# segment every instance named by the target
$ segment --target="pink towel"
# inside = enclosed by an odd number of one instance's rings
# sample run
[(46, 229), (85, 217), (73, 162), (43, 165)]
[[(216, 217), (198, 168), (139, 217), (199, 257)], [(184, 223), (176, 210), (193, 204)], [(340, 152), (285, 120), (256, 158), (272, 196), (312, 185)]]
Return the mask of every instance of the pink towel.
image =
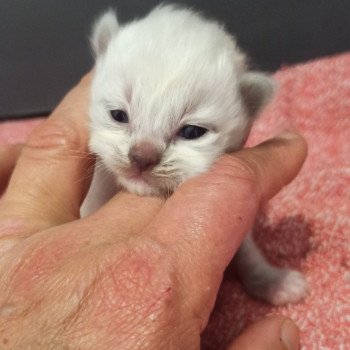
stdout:
[[(203, 335), (203, 349), (210, 350), (224, 349), (232, 339), (249, 323), (271, 313), (280, 313), (292, 317), (297, 323), (302, 331), (301, 340), (303, 349), (327, 350), (341, 350), (350, 349), (350, 274), (349, 270), (350, 258), (349, 234), (350, 222), (350, 53), (320, 60), (283, 69), (275, 74), (279, 84), (279, 90), (277, 95), (256, 124), (248, 144), (254, 144), (292, 125), (304, 134), (309, 143), (309, 156), (299, 176), (267, 205), (257, 221), (256, 228), (256, 239), (270, 260), (281, 266), (292, 266), (304, 272), (310, 282), (311, 292), (309, 296), (303, 303), (281, 307), (274, 307), (248, 297), (229, 269), (226, 274), (213, 312), (208, 326)], [(39, 120), (19, 122), (9, 122), (0, 124), (0, 143), (23, 141)]]

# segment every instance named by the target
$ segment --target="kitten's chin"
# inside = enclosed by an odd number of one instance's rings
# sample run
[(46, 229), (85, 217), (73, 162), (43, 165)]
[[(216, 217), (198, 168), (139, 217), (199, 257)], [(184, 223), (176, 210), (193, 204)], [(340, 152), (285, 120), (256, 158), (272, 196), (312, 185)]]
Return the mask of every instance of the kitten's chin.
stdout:
[(117, 181), (121, 186), (123, 188), (127, 191), (142, 196), (148, 196), (165, 197), (169, 196), (172, 192), (172, 189), (171, 191), (167, 190), (167, 191), (162, 190), (162, 188), (158, 186), (154, 186), (154, 185), (141, 178), (135, 179), (134, 178), (118, 177)]

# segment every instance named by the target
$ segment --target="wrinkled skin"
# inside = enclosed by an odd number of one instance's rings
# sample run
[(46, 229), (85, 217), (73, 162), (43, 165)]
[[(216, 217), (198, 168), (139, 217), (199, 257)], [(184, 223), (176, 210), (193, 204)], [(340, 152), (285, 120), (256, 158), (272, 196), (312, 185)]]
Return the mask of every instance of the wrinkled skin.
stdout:
[[(222, 157), (210, 171), (181, 185), (170, 199), (148, 198), (121, 192), (96, 213), (84, 219), (79, 219), (79, 208), (89, 185), (93, 162), (87, 151), (87, 107), (90, 82), (89, 74), (68, 94), (49, 119), (35, 130), (20, 154), (20, 147), (1, 147), (0, 152), (0, 181), (4, 188), (10, 173), (14, 169), (6, 192), (0, 204), (0, 349), (200, 349), (200, 333), (205, 327), (217, 295), (224, 271), (253, 221), (260, 204), (273, 196), (296, 175), (305, 158), (306, 146), (302, 138), (294, 134), (288, 133), (255, 147)], [(297, 349), (299, 340), (297, 327), (285, 317), (275, 316), (259, 322), (248, 329), (232, 343), (230, 349)]]

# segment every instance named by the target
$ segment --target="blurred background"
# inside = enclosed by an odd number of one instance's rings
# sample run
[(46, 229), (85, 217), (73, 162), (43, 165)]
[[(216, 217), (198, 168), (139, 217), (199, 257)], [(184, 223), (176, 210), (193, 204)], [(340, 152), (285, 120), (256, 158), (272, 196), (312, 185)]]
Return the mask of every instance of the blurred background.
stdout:
[[(8, 119), (48, 114), (66, 93), (93, 64), (88, 39), (92, 21), (108, 7), (116, 8), (121, 23), (144, 15), (161, 1), (154, 0), (0, 0), (0, 119)], [(350, 50), (350, 0), (189, 0), (177, 2), (201, 11), (209, 17), (223, 22), (228, 30), (236, 36), (239, 44), (250, 55), (252, 67), (273, 72), (282, 66)]]

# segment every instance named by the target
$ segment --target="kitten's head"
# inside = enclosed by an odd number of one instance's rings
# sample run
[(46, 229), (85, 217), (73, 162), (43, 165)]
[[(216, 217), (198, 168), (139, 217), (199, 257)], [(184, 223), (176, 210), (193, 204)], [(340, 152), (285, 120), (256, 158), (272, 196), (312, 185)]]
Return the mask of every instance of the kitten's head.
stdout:
[(169, 6), (163, 6), (155, 9), (145, 18), (120, 27), (113, 11), (108, 11), (95, 24), (92, 37), (92, 45), (96, 58), (96, 69), (92, 88), (90, 149), (102, 159), (108, 169), (115, 174), (117, 182), (129, 191), (144, 195), (168, 195), (183, 181), (207, 170), (221, 153), (241, 148), (246, 139), (253, 119), (272, 94), (273, 86), (272, 80), (260, 72), (247, 72), (244, 54), (239, 51), (234, 40), (221, 26), (190, 11)]

